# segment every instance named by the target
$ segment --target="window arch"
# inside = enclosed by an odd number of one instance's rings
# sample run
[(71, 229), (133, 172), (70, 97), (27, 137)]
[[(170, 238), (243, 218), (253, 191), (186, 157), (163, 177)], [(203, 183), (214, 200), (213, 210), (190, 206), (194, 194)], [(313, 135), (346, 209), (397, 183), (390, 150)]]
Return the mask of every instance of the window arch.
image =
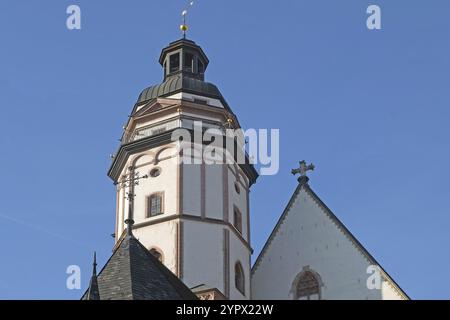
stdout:
[(240, 262), (237, 262), (235, 265), (235, 285), (236, 289), (240, 292), (245, 296), (245, 278), (244, 271)]
[(159, 250), (155, 248), (151, 248), (149, 251), (150, 253), (162, 263), (163, 263), (163, 255), (160, 250)]
[(320, 278), (318, 274), (306, 267), (296, 278), (293, 285), (293, 292), (295, 300), (321, 300), (321, 294), (320, 290), (321, 284)]

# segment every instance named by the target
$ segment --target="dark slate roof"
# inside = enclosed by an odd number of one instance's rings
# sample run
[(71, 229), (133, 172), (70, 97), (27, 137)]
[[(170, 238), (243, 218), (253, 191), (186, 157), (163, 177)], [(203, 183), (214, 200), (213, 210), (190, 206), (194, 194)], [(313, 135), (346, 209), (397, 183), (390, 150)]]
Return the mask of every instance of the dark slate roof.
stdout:
[(99, 290), (98, 286), (97, 271), (96, 253), (94, 251), (93, 267), (93, 271), (88, 290), (85, 296), (86, 301), (87, 300), (100, 300)]
[(85, 300), (100, 300), (100, 295), (98, 285), (98, 280), (96, 275), (93, 275), (91, 279), (89, 287), (87, 292), (85, 295)]
[[(122, 241), (97, 277), (98, 283), (99, 293), (101, 300), (196, 300), (197, 298), (191, 290), (157, 259), (134, 237), (127, 236)], [(88, 290), (81, 299), (87, 299)]]
[(139, 96), (137, 103), (138, 104), (160, 97), (166, 97), (179, 92), (183, 92), (190, 93), (221, 100), (228, 110), (229, 108), (224, 98), (218, 88), (214, 84), (190, 77), (189, 77), (180, 73), (169, 77), (161, 84), (149, 87), (143, 90)]

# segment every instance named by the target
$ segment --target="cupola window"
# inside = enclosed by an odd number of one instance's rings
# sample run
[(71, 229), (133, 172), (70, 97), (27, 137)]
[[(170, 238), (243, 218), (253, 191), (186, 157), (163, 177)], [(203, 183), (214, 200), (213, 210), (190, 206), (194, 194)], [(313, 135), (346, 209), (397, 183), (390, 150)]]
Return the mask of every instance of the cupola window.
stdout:
[(198, 74), (204, 74), (205, 70), (205, 68), (203, 63), (199, 58), (198, 63)]
[(180, 67), (180, 54), (178, 53), (174, 54), (173, 53), (170, 57), (170, 73), (171, 73), (179, 71)]
[(194, 55), (190, 53), (185, 53), (184, 58), (184, 69), (185, 71), (193, 73), (194, 67)]

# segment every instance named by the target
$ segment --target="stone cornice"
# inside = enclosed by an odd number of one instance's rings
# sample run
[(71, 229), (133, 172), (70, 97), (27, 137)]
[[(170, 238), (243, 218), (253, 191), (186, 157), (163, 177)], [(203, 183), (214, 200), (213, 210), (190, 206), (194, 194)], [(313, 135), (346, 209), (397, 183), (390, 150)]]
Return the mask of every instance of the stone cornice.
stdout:
[(179, 221), (193, 221), (202, 223), (206, 223), (226, 226), (244, 245), (250, 252), (252, 254), (254, 249), (250, 245), (242, 236), (231, 223), (218, 219), (208, 218), (204, 218), (197, 216), (189, 214), (183, 214), (181, 215), (173, 214), (164, 217), (160, 217), (146, 221), (138, 223), (133, 226), (133, 230), (170, 221), (176, 220)]
[[(120, 175), (130, 156), (137, 153), (166, 144), (173, 142), (172, 139), (172, 133), (177, 129), (173, 129), (157, 135), (151, 136), (121, 145), (108, 172), (108, 176), (115, 182), (119, 181)], [(246, 158), (246, 164), (239, 164), (240, 167), (246, 175), (249, 180), (251, 185), (255, 183), (258, 177), (258, 173), (252, 164), (249, 163), (248, 158)], [(185, 129), (187, 130), (193, 132), (192, 130)]]

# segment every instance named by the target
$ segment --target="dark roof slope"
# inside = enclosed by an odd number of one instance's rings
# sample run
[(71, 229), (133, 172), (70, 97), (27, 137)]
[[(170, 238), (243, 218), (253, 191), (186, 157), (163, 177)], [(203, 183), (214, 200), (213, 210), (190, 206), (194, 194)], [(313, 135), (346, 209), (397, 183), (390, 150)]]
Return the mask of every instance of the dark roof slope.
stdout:
[(97, 277), (96, 275), (93, 275), (91, 279), (89, 287), (87, 292), (84, 297), (85, 300), (100, 300), (100, 296), (99, 291)]
[(184, 92), (217, 99), (221, 101), (227, 110), (229, 107), (217, 86), (211, 83), (199, 80), (191, 77), (185, 76), (181, 73), (168, 77), (163, 83), (149, 87), (143, 90), (139, 96), (137, 103), (138, 104), (160, 97), (166, 97), (179, 92)]
[[(157, 259), (133, 236), (127, 236), (122, 241), (118, 247), (114, 252), (98, 276), (98, 281), (99, 295), (102, 300), (196, 300), (197, 298), (191, 290)], [(84, 295), (82, 299), (86, 299), (89, 289)]]

